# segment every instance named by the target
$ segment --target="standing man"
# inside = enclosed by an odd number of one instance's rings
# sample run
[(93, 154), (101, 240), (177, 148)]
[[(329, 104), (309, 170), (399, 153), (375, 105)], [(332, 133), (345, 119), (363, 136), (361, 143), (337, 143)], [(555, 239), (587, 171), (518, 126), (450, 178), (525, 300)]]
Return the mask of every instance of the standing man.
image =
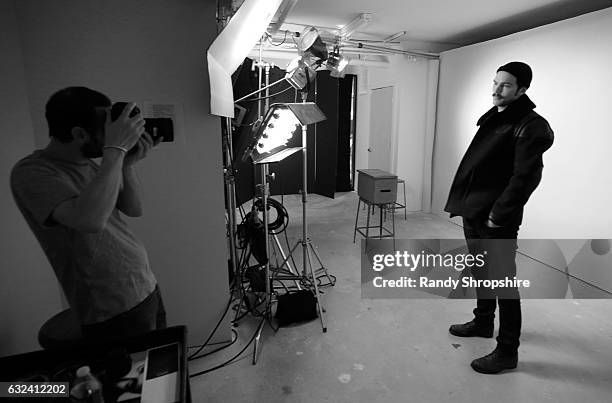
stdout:
[[(143, 245), (129, 229), (119, 211), (133, 218), (142, 214), (142, 190), (134, 165), (144, 158), (155, 144), (144, 130), (144, 119), (140, 114), (130, 117), (135, 104), (128, 104), (118, 118), (112, 123), (109, 98), (99, 92), (83, 87), (68, 87), (53, 94), (47, 103), (45, 114), (49, 129), (50, 141), (46, 148), (37, 150), (17, 163), (11, 172), (11, 188), (15, 201), (46, 255), (86, 338), (100, 340), (129, 336), (166, 326), (165, 312), (156, 280), (150, 268), (147, 253)], [(91, 158), (101, 158), (99, 165)]]
[[(515, 254), (517, 234), (523, 215), (523, 208), (541, 180), (543, 166), (542, 155), (553, 143), (553, 133), (547, 121), (533, 110), (536, 106), (525, 93), (529, 87), (532, 79), (532, 70), (527, 64), (520, 62), (511, 62), (499, 68), (493, 82), (492, 100), (494, 106), (477, 121), (479, 128), (460, 164), (451, 187), (445, 210), (453, 216), (462, 216), (465, 236), (470, 253), (475, 255), (486, 251), (486, 267), (471, 270), (475, 279), (512, 279), (516, 274)], [(517, 367), (521, 319), (520, 295), (517, 288), (492, 289), (478, 287), (476, 291), (477, 301), (472, 322), (452, 325), (449, 330), (451, 334), (461, 337), (493, 337), (495, 306), (499, 305), (500, 325), (496, 348), (492, 353), (472, 361), (471, 366), (476, 371), (490, 374)]]

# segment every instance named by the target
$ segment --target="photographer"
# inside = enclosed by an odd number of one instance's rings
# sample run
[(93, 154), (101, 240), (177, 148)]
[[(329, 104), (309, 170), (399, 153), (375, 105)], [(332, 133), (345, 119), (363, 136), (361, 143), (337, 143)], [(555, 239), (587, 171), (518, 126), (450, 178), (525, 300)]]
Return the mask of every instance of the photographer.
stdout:
[[(135, 171), (135, 164), (146, 156), (150, 149), (157, 144), (144, 129), (145, 121), (139, 113), (129, 117), (136, 104), (128, 104), (116, 120), (111, 122), (110, 99), (99, 92), (83, 87), (68, 87), (53, 94), (47, 103), (45, 114), (49, 129), (50, 141), (46, 148), (34, 152), (17, 163), (11, 172), (11, 188), (15, 201), (46, 255), (87, 339), (103, 340), (128, 336), (164, 327), (166, 323), (165, 312), (156, 279), (150, 268), (147, 253), (144, 246), (129, 229), (119, 212), (131, 217), (142, 216), (142, 188)], [(99, 166), (92, 158), (102, 158)]]

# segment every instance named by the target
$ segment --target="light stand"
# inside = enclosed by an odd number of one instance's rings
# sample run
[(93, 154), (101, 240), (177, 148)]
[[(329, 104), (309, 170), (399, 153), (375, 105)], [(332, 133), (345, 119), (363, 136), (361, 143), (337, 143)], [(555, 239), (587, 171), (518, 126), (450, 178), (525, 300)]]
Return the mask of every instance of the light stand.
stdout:
[(224, 176), (227, 217), (227, 226), (229, 245), (229, 250), (231, 270), (234, 276), (231, 292), (239, 299), (240, 304), (233, 322), (235, 322), (242, 305), (243, 297), (242, 288), (240, 283), (241, 279), (240, 268), (238, 262), (236, 243), (236, 234), (237, 230), (236, 219), (236, 204), (235, 181), (235, 174), (233, 165), (232, 126), (231, 118), (226, 118), (226, 129), (222, 138), (222, 146), (224, 154)]
[[(272, 291), (270, 281), (270, 260), (271, 256), (270, 251), (269, 222), (268, 211), (269, 182), (268, 163), (263, 163), (260, 168), (261, 172), (261, 188), (263, 209), (262, 210), (264, 227), (266, 260), (264, 267), (265, 289), (263, 317), (257, 329), (254, 344), (252, 363), (254, 366), (257, 362), (261, 339), (261, 335), (265, 321), (270, 319), (272, 298)], [(271, 85), (269, 83), (269, 77), (270, 65), (261, 61), (261, 39), (260, 42), (260, 59), (257, 65), (259, 72), (258, 76), (259, 84), (259, 89), (257, 93), (265, 90), (265, 108), (268, 109), (269, 101), (269, 87), (283, 80), (280, 80)], [(266, 85), (262, 88), (261, 82), (262, 78), (262, 68), (265, 68), (266, 78)], [(258, 116), (262, 117), (261, 108), (261, 101), (258, 101)], [(241, 99), (245, 98), (252, 95), (251, 93)]]
[(263, 217), (265, 240), (266, 262), (264, 266), (265, 272), (265, 290), (264, 303), (265, 309), (263, 313), (264, 318), (260, 323), (257, 329), (256, 334), (252, 360), (252, 364), (255, 365), (257, 361), (261, 335), (266, 318), (271, 312), (271, 301), (272, 293), (270, 281), (270, 251), (269, 228), (267, 207), (269, 191), (268, 176), (268, 164), (266, 163), (261, 165), (262, 196), (263, 208)]
[[(262, 59), (261, 55), (263, 38), (260, 42), (259, 73), (259, 90), (240, 98), (236, 103), (266, 89), (266, 117), (257, 129), (257, 135), (249, 148), (254, 164), (261, 164), (262, 195), (264, 231), (266, 237), (265, 248), (266, 252), (265, 275), (265, 304), (264, 317), (257, 329), (253, 354), (253, 364), (256, 364), (264, 321), (271, 315), (272, 289), (270, 273), (270, 243), (268, 217), (269, 176), (268, 163), (282, 160), (301, 148), (287, 149), (285, 136), (279, 135), (278, 130), (274, 130), (274, 125), (269, 125), (270, 118), (278, 119), (278, 115), (271, 113), (274, 108), (268, 108), (269, 99), (268, 92), (270, 87), (282, 81), (288, 81), (294, 88), (299, 89), (308, 84), (310, 67), (302, 61), (284, 78), (269, 85), (269, 66), (266, 64), (266, 85), (262, 88), (261, 82), (262, 76)], [(306, 234), (306, 214), (305, 209), (307, 176), (306, 125), (327, 119), (314, 103), (306, 103), (304, 98), (302, 104), (275, 104), (278, 109), (289, 109), (302, 128), (303, 174), (304, 191), (302, 193), (303, 215), (302, 247), (304, 256), (302, 275), (293, 272), (287, 261), (292, 257), (293, 250), (286, 258), (278, 240), (275, 235), (276, 244), (284, 259), (281, 267), (286, 264), (291, 274), (290, 279), (294, 280), (299, 289), (298, 280), (307, 279), (307, 267), (309, 268), (311, 281), (315, 289), (315, 294), (323, 331), (326, 332), (316, 275), (312, 268), (312, 264), (308, 248), (310, 247), (327, 275), (319, 257)], [(308, 35), (302, 37), (300, 51), (309, 51), (323, 59), (327, 59), (327, 53), (324, 45), (315, 30)], [(265, 148), (263, 144), (271, 145), (266, 132), (268, 127), (280, 138), (284, 138), (285, 147), (274, 142), (275, 148), (259, 154)], [(261, 102), (258, 102), (258, 116), (261, 116)]]
[[(323, 315), (324, 311), (320, 299), (316, 273), (322, 271), (329, 280), (329, 275), (313, 245), (313, 244), (307, 233), (307, 215), (306, 211), (307, 197), (308, 169), (307, 162), (308, 158), (307, 147), (307, 124), (301, 124), (302, 138), (302, 189), (301, 193), (302, 213), (302, 237), (296, 243), (281, 265), (281, 267), (286, 264), (296, 251), (299, 245), (302, 247), (302, 271), (301, 276), (287, 275), (278, 275), (274, 279), (285, 280), (308, 279), (309, 274), (310, 275), (315, 293), (320, 321), (323, 333), (327, 331)], [(312, 259), (310, 254), (311, 250), (316, 258), (320, 266), (317, 270), (313, 270)], [(302, 103), (306, 105), (306, 99), (307, 93), (302, 92)]]
[[(255, 164), (261, 166), (261, 172), (264, 232), (266, 236), (266, 251), (267, 257), (265, 265), (266, 293), (266, 309), (264, 315), (270, 315), (270, 304), (272, 297), (271, 280), (307, 280), (313, 285), (319, 309), (319, 314), (324, 331), (326, 331), (322, 316), (323, 312), (315, 273), (312, 268), (308, 247), (309, 242), (305, 235), (305, 226), (303, 230), (303, 240), (302, 244), (305, 251), (304, 264), (302, 274), (294, 273), (290, 275), (278, 275), (270, 276), (270, 247), (268, 206), (270, 174), (268, 164), (278, 162), (299, 151), (305, 152), (305, 143), (300, 147), (289, 148), (287, 144), (297, 131), (298, 127), (302, 127), (302, 141), (306, 139), (306, 125), (324, 120), (325, 116), (314, 103), (291, 103), (289, 104), (274, 104), (267, 110), (266, 115), (261, 124), (255, 127), (256, 132), (247, 151)], [(262, 321), (257, 331), (253, 359), (253, 363), (256, 363), (263, 323)], [(285, 265), (293, 252), (297, 247), (284, 259), (281, 267)], [(303, 223), (305, 223), (305, 210), (303, 210)], [(306, 178), (307, 170), (302, 174)], [(305, 191), (302, 197), (305, 203)]]

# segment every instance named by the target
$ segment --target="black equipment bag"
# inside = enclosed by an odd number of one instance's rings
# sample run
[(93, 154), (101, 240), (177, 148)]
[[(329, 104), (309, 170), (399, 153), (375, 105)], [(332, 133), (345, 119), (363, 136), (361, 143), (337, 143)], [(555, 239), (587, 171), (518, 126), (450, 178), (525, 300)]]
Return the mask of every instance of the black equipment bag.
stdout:
[(279, 326), (286, 326), (293, 323), (302, 322), (312, 320), (318, 317), (316, 305), (317, 303), (315, 296), (311, 290), (297, 290), (299, 291), (289, 292), (282, 295), (278, 296), (277, 310), (275, 316), (278, 322)]

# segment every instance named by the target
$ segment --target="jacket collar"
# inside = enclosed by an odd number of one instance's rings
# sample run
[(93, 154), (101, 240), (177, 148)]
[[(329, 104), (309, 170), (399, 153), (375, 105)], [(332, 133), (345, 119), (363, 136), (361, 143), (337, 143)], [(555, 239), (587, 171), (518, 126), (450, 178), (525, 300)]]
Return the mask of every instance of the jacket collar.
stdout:
[(479, 127), (492, 117), (497, 116), (496, 120), (499, 119), (510, 122), (519, 119), (536, 107), (536, 106), (526, 94), (524, 94), (511, 104), (502, 112), (497, 112), (497, 107), (494, 106), (478, 119), (477, 124)]

